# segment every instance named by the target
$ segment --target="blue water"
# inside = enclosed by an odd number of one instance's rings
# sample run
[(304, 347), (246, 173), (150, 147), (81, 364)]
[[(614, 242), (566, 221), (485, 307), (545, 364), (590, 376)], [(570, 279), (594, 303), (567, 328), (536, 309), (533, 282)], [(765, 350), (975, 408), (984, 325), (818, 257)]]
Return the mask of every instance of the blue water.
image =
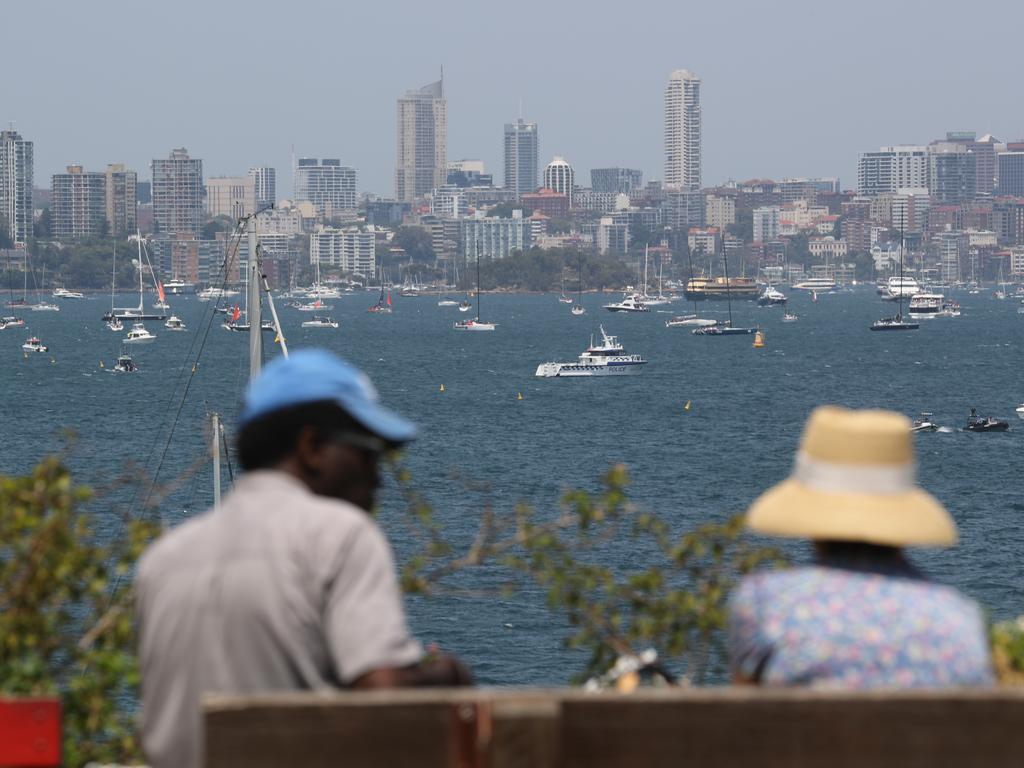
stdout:
[[(375, 297), (361, 293), (332, 301), (340, 329), (300, 329), (304, 314), (285, 307), (281, 312), (291, 346), (326, 345), (369, 371), (387, 403), (417, 420), (423, 436), (407, 454), (416, 488), (428, 497), (452, 542), (469, 545), (485, 504), (507, 514), (523, 499), (549, 515), (566, 487), (594, 488), (609, 463), (624, 462), (631, 472), (633, 501), (661, 515), (677, 532), (742, 511), (759, 492), (787, 474), (804, 420), (813, 405), (828, 402), (890, 408), (909, 414), (931, 410), (940, 424), (955, 428), (964, 423), (969, 407), (1012, 421), (1010, 433), (981, 435), (951, 431), (917, 436), (920, 482), (948, 506), (960, 527), (962, 542), (956, 549), (914, 552), (915, 561), (937, 578), (958, 586), (1000, 618), (1023, 613), (1024, 480), (1019, 468), (1024, 427), (1013, 411), (1024, 398), (1024, 318), (1015, 302), (962, 294), (963, 317), (923, 321), (920, 332), (870, 333), (870, 321), (894, 311), (868, 290), (820, 297), (818, 303), (794, 290), (790, 305), (800, 321), (784, 325), (780, 309), (759, 309), (747, 301), (733, 306), (736, 324), (759, 323), (767, 332), (767, 348), (754, 350), (749, 337), (693, 337), (687, 328), (664, 328), (669, 311), (624, 316), (599, 309), (608, 296), (584, 295), (588, 314), (577, 319), (552, 296), (485, 296), (484, 317), (500, 323), (495, 333), (459, 333), (450, 329), (458, 310), (436, 307), (436, 298), (397, 299), (393, 316), (366, 314)], [(248, 372), (246, 336), (221, 330), (219, 317), (208, 334), (197, 375), (188, 377), (211, 306), (191, 298), (171, 297), (173, 309), (190, 327), (181, 335), (149, 322), (159, 341), (132, 349), (141, 371), (134, 375), (111, 374), (121, 339), (98, 320), (109, 300), (64, 301), (61, 313), (27, 313), (28, 328), (0, 331), (0, 386), (5, 394), (0, 445), (0, 472), (22, 472), (43, 454), (68, 447), (62, 429), (78, 433), (67, 459), (83, 481), (103, 487), (132, 467), (160, 468), (159, 480), (170, 481), (200, 456), (205, 441), (204, 413), (217, 409), (231, 425)], [(533, 589), (503, 599), (492, 592), (508, 574), (493, 566), (466, 574), (455, 585), (479, 592), (409, 600), (410, 619), (418, 635), (466, 657), (484, 683), (563, 683), (583, 666), (583, 652), (562, 649), (565, 627)], [(534, 379), (539, 362), (574, 359), (600, 324), (650, 361), (640, 376), (608, 379)], [(161, 518), (170, 525), (211, 502), (211, 475), (205, 464), (157, 506)], [(392, 483), (383, 490), (381, 516), (401, 559), (415, 546)], [(93, 504), (107, 534), (117, 532), (117, 511), (130, 501), (122, 491)], [(609, 555), (618, 566), (645, 565), (649, 554), (618, 541)], [(23, 357), (19, 345), (32, 333), (51, 346), (51, 354)], [(187, 379), (192, 381), (166, 455), (167, 432)], [(701, 312), (723, 318), (725, 305), (708, 304)], [(787, 547), (793, 557), (804, 557), (802, 545)]]

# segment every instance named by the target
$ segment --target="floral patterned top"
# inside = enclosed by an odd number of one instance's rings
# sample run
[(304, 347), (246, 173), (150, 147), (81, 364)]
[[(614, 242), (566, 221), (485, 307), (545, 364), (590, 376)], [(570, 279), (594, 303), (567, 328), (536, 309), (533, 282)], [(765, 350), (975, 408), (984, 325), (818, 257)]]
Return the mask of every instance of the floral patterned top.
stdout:
[(985, 627), (979, 607), (954, 589), (928, 581), (904, 561), (900, 567), (831, 562), (818, 565), (754, 574), (744, 578), (731, 599), (728, 642), (731, 667), (735, 673), (765, 685), (830, 687), (849, 689), (972, 686), (992, 684), (993, 677)]

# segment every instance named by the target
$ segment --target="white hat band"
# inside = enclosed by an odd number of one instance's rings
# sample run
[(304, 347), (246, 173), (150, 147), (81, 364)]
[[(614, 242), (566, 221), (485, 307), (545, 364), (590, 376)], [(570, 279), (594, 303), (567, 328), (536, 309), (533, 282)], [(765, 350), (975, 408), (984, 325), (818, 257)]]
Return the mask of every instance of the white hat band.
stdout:
[(913, 463), (892, 466), (888, 465), (861, 465), (826, 462), (816, 459), (801, 451), (797, 453), (792, 478), (812, 490), (829, 493), (848, 493), (878, 495), (903, 493), (915, 488), (915, 471)]

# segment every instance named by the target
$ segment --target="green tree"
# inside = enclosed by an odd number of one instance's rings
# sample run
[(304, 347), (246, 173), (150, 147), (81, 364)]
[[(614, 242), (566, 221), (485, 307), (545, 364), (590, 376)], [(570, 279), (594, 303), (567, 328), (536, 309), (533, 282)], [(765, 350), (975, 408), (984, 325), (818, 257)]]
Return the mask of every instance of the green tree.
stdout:
[(204, 223), (201, 230), (201, 238), (205, 240), (211, 240), (215, 239), (218, 233), (229, 233), (233, 231), (235, 227), (235, 222), (229, 217), (225, 215), (219, 215)]
[(741, 238), (742, 242), (747, 243), (753, 241), (753, 212), (750, 208), (736, 209), (736, 221), (726, 227), (728, 234)]
[(91, 761), (126, 761), (140, 758), (131, 703), (136, 700), (139, 678), (134, 653), (134, 637), (128, 571), (155, 530), (151, 524), (125, 520), (123, 536), (112, 545), (101, 545), (91, 518), (84, 508), (92, 496), (88, 489), (76, 485), (58, 458), (48, 458), (24, 477), (0, 477), (0, 693), (17, 696), (60, 696), (63, 712), (64, 764), (77, 767)]
[(522, 211), (525, 218), (528, 214), (523, 209), (523, 205), (515, 202), (505, 202), (494, 206), (488, 210), (487, 216), (502, 218), (512, 218), (514, 211), (518, 210)]
[(415, 261), (432, 262), (435, 258), (430, 231), (420, 226), (402, 226), (397, 229), (392, 240), (392, 244), (401, 248), (405, 251), (405, 255)]

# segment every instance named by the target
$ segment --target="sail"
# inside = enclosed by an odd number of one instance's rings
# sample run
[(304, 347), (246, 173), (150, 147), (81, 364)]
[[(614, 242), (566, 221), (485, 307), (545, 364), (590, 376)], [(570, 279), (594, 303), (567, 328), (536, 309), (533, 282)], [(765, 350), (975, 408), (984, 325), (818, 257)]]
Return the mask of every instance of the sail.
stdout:
[(390, 290), (387, 294), (386, 304), (389, 308), (391, 305), (391, 299)]
[(165, 302), (165, 292), (161, 281), (157, 281), (157, 285), (159, 300), (161, 303)]
[(238, 304), (236, 304), (233, 311), (232, 316), (232, 322), (238, 322), (241, 316), (240, 308)]

